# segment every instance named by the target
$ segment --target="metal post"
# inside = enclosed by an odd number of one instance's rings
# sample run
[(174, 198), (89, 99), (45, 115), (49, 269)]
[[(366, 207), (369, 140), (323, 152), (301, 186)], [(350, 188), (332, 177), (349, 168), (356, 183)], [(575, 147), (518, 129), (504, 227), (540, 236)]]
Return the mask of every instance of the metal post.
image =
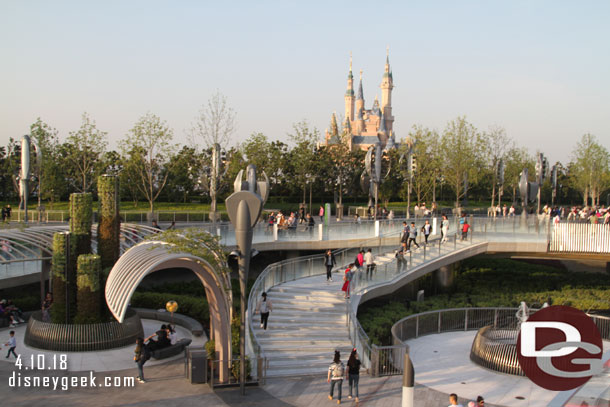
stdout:
[(414, 407), (414, 368), (409, 355), (406, 351), (405, 353), (403, 363), (403, 376), (402, 399), (402, 407)]
[(243, 169), (237, 175), (235, 183), (235, 192), (228, 197), (225, 202), (230, 219), (235, 227), (236, 244), (239, 249), (238, 257), (241, 313), (239, 342), (240, 346), (240, 393), (245, 396), (246, 366), (245, 328), (246, 312), (246, 290), (252, 247), (253, 228), (259, 220), (263, 205), (268, 195), (269, 186), (268, 182), (256, 182), (256, 168), (252, 165), (247, 166), (247, 181), (242, 181)]
[(467, 331), (468, 329), (468, 309), (466, 309), (465, 312), (465, 324), (464, 331)]

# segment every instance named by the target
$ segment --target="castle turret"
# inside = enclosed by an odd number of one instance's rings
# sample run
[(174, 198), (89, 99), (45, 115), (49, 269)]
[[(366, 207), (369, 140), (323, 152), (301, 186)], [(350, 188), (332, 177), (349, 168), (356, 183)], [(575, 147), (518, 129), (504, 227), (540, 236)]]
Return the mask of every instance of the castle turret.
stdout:
[(362, 114), (363, 114), (364, 108), (363, 86), (362, 81), (362, 70), (360, 70), (360, 80), (356, 100), (355, 109), (356, 107), (357, 118), (360, 119)]
[(352, 56), (350, 51), (350, 61), (348, 77), (347, 86), (347, 90), (345, 96), (345, 117), (349, 118), (349, 120), (354, 121), (354, 104), (355, 102), (353, 86), (352, 61)]
[(386, 121), (385, 126), (387, 130), (393, 130), (393, 125), (394, 117), (392, 116), (391, 99), (391, 94), (393, 87), (393, 79), (391, 70), (389, 62), (389, 48), (388, 46), (387, 51), (385, 69), (384, 75), (380, 86), (382, 94), (381, 110)]

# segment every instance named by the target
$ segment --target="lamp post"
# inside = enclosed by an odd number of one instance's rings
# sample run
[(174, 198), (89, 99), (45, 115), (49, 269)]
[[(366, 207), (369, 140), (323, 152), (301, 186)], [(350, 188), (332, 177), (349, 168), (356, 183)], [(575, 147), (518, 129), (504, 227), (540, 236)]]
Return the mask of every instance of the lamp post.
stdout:
[(19, 180), (20, 192), (20, 205), (24, 212), (24, 221), (27, 225), (28, 221), (27, 205), (28, 191), (28, 187), (30, 167), (30, 138), (28, 135), (24, 135), (21, 140), (21, 168)]
[(238, 174), (234, 183), (234, 192), (225, 201), (229, 218), (235, 229), (235, 234), (238, 250), (236, 254), (238, 258), (239, 273), (241, 317), (240, 322), (240, 393), (245, 396), (246, 365), (245, 354), (245, 335), (246, 289), (252, 249), (252, 241), (253, 229), (260, 217), (264, 203), (268, 197), (269, 189), (269, 182), (265, 173), (263, 172), (264, 181), (256, 181), (256, 167), (250, 163), (246, 170), (246, 180), (242, 181), (243, 169)]

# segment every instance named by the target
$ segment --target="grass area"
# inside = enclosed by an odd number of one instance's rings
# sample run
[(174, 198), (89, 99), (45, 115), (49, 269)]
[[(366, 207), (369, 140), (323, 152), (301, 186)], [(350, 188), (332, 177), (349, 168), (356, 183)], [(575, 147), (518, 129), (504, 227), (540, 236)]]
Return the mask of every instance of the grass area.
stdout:
[[(210, 203), (184, 203), (162, 202), (155, 202), (155, 211), (186, 212), (210, 212)], [(275, 202), (271, 200), (266, 203), (265, 208), (267, 210), (297, 211), (299, 207), (299, 202)], [(120, 211), (148, 212), (149, 207), (147, 202), (140, 201), (137, 206), (131, 201), (122, 201), (120, 205)], [(47, 211), (69, 211), (69, 202), (63, 201), (61, 202), (56, 202), (51, 205), (47, 202), (42, 202)], [(387, 208), (402, 211), (408, 206), (406, 202), (390, 202)], [(467, 209), (471, 209), (487, 208), (491, 202), (470, 202)], [(344, 202), (344, 208), (357, 206), (366, 207), (367, 203), (363, 201), (358, 203), (348, 202)], [(4, 207), (9, 203), (14, 210), (18, 210), (19, 202), (12, 202), (0, 201), (0, 206)], [(442, 208), (452, 208), (455, 203), (451, 201), (436, 202)], [(221, 212), (225, 212), (226, 208), (223, 200), (219, 200), (217, 206), (217, 210)], [(316, 216), (322, 202), (312, 202), (313, 212)], [(28, 205), (28, 211), (36, 211), (37, 206), (37, 202), (30, 202)], [(416, 202), (411, 201), (411, 209), (415, 206)], [(97, 210), (97, 201), (93, 205), (94, 210)], [(332, 203), (334, 208), (333, 201), (324, 203)], [(426, 205), (430, 208), (430, 202)]]
[(517, 307), (522, 300), (534, 308), (548, 302), (553, 305), (567, 305), (586, 311), (607, 311), (610, 307), (610, 275), (597, 273), (578, 273), (552, 267), (508, 259), (493, 259), (478, 257), (463, 262), (458, 273), (452, 291), (427, 297), (423, 302), (390, 301), (383, 303), (373, 301), (364, 304), (359, 308), (358, 319), (374, 344), (381, 345), (391, 344), (391, 328), (394, 323), (408, 315), (437, 309), (468, 307)]

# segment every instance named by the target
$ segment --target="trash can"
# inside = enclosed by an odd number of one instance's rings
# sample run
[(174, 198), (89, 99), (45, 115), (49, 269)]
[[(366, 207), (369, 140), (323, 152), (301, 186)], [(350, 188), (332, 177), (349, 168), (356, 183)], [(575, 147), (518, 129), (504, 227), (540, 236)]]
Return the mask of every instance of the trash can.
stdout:
[(186, 374), (187, 378), (192, 384), (203, 383), (207, 383), (207, 355), (205, 350), (200, 349), (196, 349), (186, 348)]

